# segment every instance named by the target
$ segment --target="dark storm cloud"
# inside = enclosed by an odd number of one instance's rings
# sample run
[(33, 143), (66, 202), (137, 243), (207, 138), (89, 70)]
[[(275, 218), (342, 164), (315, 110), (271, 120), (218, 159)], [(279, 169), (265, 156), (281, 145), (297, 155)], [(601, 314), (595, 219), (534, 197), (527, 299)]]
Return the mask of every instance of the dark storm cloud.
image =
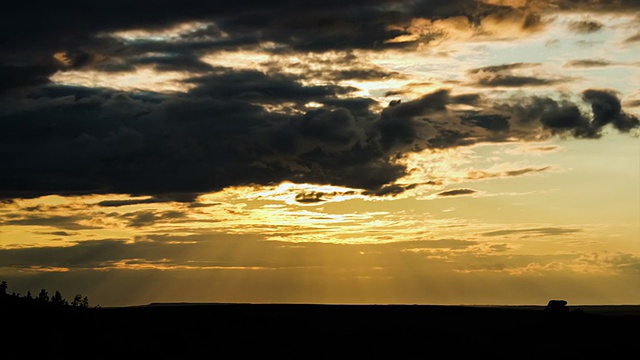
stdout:
[[(151, 197), (145, 200), (104, 201), (96, 205), (110, 207), (167, 201), (191, 202), (201, 193), (220, 190), (230, 186), (276, 184), (284, 180), (348, 186), (376, 196), (395, 195), (414, 187), (394, 183), (409, 170), (397, 161), (409, 152), (468, 145), (483, 141), (506, 141), (511, 138), (529, 139), (538, 136), (541, 127), (552, 134), (595, 138), (608, 123), (624, 133), (638, 127), (637, 119), (623, 111), (615, 94), (600, 90), (585, 91), (583, 100), (592, 106), (593, 119), (572, 102), (534, 97), (503, 105), (487, 105), (479, 94), (452, 95), (450, 90), (439, 90), (405, 102), (393, 101), (381, 111), (375, 100), (354, 96), (355, 88), (328, 84), (308, 85), (305, 76), (317, 76), (334, 81), (350, 79), (373, 80), (397, 75), (374, 66), (363, 66), (350, 49), (378, 50), (409, 45), (386, 42), (406, 32), (398, 30), (417, 17), (440, 19), (452, 16), (466, 16), (474, 24), (491, 15), (507, 16), (514, 10), (507, 6), (488, 5), (471, 0), (431, 1), (334, 0), (295, 2), (287, 1), (128, 1), (114, 0), (103, 6), (80, 6), (77, 2), (43, 3), (34, 12), (30, 3), (18, 2), (0, 13), (0, 164), (5, 171), (0, 179), (0, 197), (7, 199), (52, 194), (126, 194)], [(114, 90), (52, 84), (48, 78), (58, 71), (85, 69), (108, 72), (127, 71), (146, 65), (161, 71), (183, 71), (193, 76), (184, 82), (194, 87), (186, 93), (123, 92)], [(343, 52), (343, 57), (313, 61), (337, 62), (338, 68), (319, 73), (307, 64), (300, 64), (301, 75), (287, 75), (276, 71), (238, 70), (212, 66), (201, 61), (200, 56), (211, 51), (252, 49), (261, 44), (273, 44), (262, 49), (281, 54)], [(510, 73), (538, 64), (513, 63), (470, 70), (480, 86), (549, 85), (560, 80), (516, 75)], [(112, 32), (124, 30), (158, 31), (197, 20), (201, 25), (169, 39), (117, 37)], [(8, 220), (32, 224), (65, 223), (59, 218), (29, 218)], [(134, 227), (158, 220), (154, 212), (129, 219)], [(457, 103), (478, 106), (476, 112), (460, 112), (449, 109)], [(325, 195), (306, 195), (301, 201), (321, 201)], [(307, 106), (313, 102), (323, 106), (314, 110)]]
[(583, 114), (577, 104), (567, 100), (557, 100), (552, 98), (535, 96), (521, 99), (515, 103), (498, 105), (495, 108), (503, 112), (504, 116), (509, 117), (509, 121), (513, 130), (517, 132), (530, 131), (531, 127), (541, 125), (547, 130), (556, 135), (569, 134), (578, 138), (596, 138), (600, 137), (604, 126), (611, 124), (619, 131), (625, 133), (640, 127), (638, 118), (623, 111), (620, 100), (612, 90), (604, 89), (587, 89), (582, 94), (583, 100), (591, 106), (592, 115)]
[(597, 136), (597, 133), (591, 125), (590, 121), (580, 110), (577, 105), (567, 100), (559, 100), (543, 97), (533, 97), (518, 104), (508, 105), (508, 112), (512, 114), (511, 122), (525, 127), (530, 126), (537, 126), (541, 125), (555, 134), (560, 134), (568, 132), (572, 133), (575, 137), (592, 137)]
[[(0, 15), (0, 93), (11, 90), (42, 85), (49, 82), (48, 78), (60, 69), (77, 69), (89, 66), (104, 71), (130, 71), (137, 65), (150, 65), (159, 70), (177, 70), (197, 72), (209, 71), (209, 66), (198, 59), (203, 50), (236, 49), (241, 46), (256, 45), (270, 41), (289, 49), (319, 51), (361, 48), (370, 49), (388, 47), (384, 42), (402, 33), (387, 30), (387, 25), (411, 19), (414, 15), (401, 6), (396, 11), (385, 1), (311, 1), (294, 4), (288, 1), (228, 1), (187, 2), (162, 0), (158, 1), (143, 0), (134, 2), (115, 0), (104, 6), (84, 6), (75, 2), (53, 3), (39, 3), (37, 11), (33, 11), (33, 4), (17, 3), (5, 8)], [(109, 36), (112, 32), (122, 30), (158, 30), (194, 20), (210, 24), (206, 27), (181, 35), (179, 41), (130, 41)], [(337, 75), (358, 77), (377, 75), (369, 72)], [(63, 54), (63, 60), (57, 61), (53, 59), (54, 54)], [(437, 14), (438, 6), (430, 14)]]
[(474, 105), (478, 105), (482, 97), (478, 94), (460, 94), (462, 95), (457, 95), (452, 98), (452, 102), (457, 104)]
[(602, 90), (596, 89), (590, 89), (583, 92), (583, 96), (584, 100), (591, 104), (593, 115), (593, 126), (600, 128), (610, 123), (617, 129), (623, 132), (627, 132), (640, 126), (640, 120), (636, 117), (630, 114), (625, 113), (622, 109), (621, 103), (615, 92), (606, 89)]
[[(400, 0), (391, 2), (384, 0), (316, 0), (300, 2), (277, 0), (267, 2), (254, 0), (224, 1), (208, 1), (142, 0), (134, 2), (121, 0), (115, 0), (100, 6), (86, 6), (77, 1), (57, 3), (51, 2), (38, 3), (37, 11), (33, 11), (33, 4), (26, 2), (12, 4), (0, 14), (0, 57), (2, 66), (21, 67), (25, 71), (44, 61), (50, 61), (54, 53), (66, 53), (69, 67), (97, 66), (103, 70), (129, 69), (133, 62), (154, 65), (161, 69), (178, 69), (204, 71), (208, 67), (193, 56), (209, 50), (234, 49), (272, 42), (276, 45), (272, 51), (306, 51), (317, 52), (359, 49), (380, 49), (409, 46), (405, 44), (395, 44), (387, 41), (407, 33), (401, 29), (414, 18), (441, 19), (453, 16), (465, 16), (474, 24), (479, 24), (487, 16), (508, 18), (514, 14), (524, 17), (523, 28), (534, 28), (540, 24), (540, 15), (533, 9), (537, 7), (543, 11), (557, 8), (575, 10), (584, 9), (614, 11), (639, 8), (633, 1), (602, 2), (566, 0), (548, 4), (538, 3), (526, 10), (471, 0), (432, 1), (428, 0)], [(180, 35), (171, 41), (162, 41), (145, 39), (129, 40), (111, 36), (112, 32), (127, 30), (148, 30), (155, 31), (194, 21), (199, 22), (201, 26)], [(41, 69), (34, 69), (14, 81), (23, 84), (41, 81), (50, 73)], [(583, 21), (579, 27), (590, 29), (599, 25), (592, 21)], [(164, 56), (147, 55), (151, 53), (164, 54)], [(359, 76), (371, 74), (352, 74)]]
[[(406, 47), (412, 44), (393, 43), (388, 41), (408, 32), (400, 30), (415, 18), (441, 19), (451, 16), (465, 16), (475, 23), (484, 17), (499, 13), (505, 16), (514, 10), (508, 7), (484, 4), (473, 0), (434, 1), (426, 0), (402, 0), (390, 2), (385, 0), (318, 0), (299, 2), (276, 0), (267, 2), (254, 0), (226, 1), (205, 1), (143, 0), (134, 2), (115, 0), (103, 6), (85, 6), (76, 2), (52, 3), (39, 3), (37, 12), (30, 3), (15, 3), (0, 14), (0, 66), (7, 67), (4, 87), (41, 84), (59, 68), (76, 69), (89, 67), (102, 71), (129, 71), (140, 65), (150, 65), (159, 70), (172, 70), (206, 72), (209, 66), (199, 60), (199, 56), (207, 52), (226, 49), (235, 50), (270, 43), (276, 44), (269, 51), (276, 53), (301, 51), (305, 52), (348, 51), (355, 49), (383, 50), (392, 47)], [(159, 31), (181, 24), (199, 22), (199, 27), (184, 32), (167, 41), (144, 38), (130, 39), (114, 36), (114, 32), (129, 30)], [(370, 70), (349, 70), (332, 74), (336, 78), (364, 78), (379, 77), (385, 74)], [(63, 54), (64, 62), (42, 68), (41, 64), (51, 62), (54, 54)]]
[[(49, 88), (37, 99), (17, 105), (1, 115), (3, 164), (17, 171), (2, 179), (3, 196), (34, 196), (50, 193), (121, 193), (153, 195), (157, 198), (179, 193), (186, 199), (196, 193), (215, 190), (232, 185), (276, 183), (283, 180), (334, 182), (357, 187), (375, 189), (396, 179), (404, 173), (404, 168), (388, 162), (367, 131), (374, 114), (368, 110), (369, 99), (340, 100), (332, 96), (350, 90), (332, 86), (302, 86), (292, 79), (278, 75), (271, 77), (252, 72), (223, 72), (196, 80), (199, 86), (188, 94), (168, 96), (133, 96), (113, 91), (78, 91), (79, 97), (69, 96), (69, 88)], [(327, 108), (307, 112), (305, 116), (270, 113), (253, 102), (276, 104), (285, 103), (301, 104), (312, 100), (327, 103)], [(122, 205), (108, 202), (101, 205)]]
[(57, 69), (54, 64), (49, 63), (41, 64), (13, 65), (0, 63), (0, 95), (6, 94), (7, 92), (46, 84), (50, 82), (49, 77), (55, 73)]
[(161, 71), (187, 71), (195, 73), (212, 71), (214, 68), (210, 65), (201, 61), (198, 57), (192, 54), (163, 54), (134, 59), (128, 63), (133, 66), (138, 65), (153, 65), (156, 70)]
[(380, 142), (385, 150), (407, 147), (414, 147), (417, 142), (428, 137), (428, 133), (435, 132), (433, 125), (424, 119), (431, 114), (435, 114), (446, 110), (446, 106), (450, 101), (449, 91), (445, 90), (440, 90), (422, 97), (416, 100), (403, 103), (392, 101), (389, 107), (385, 108), (380, 115), (380, 121), (375, 124), (380, 135)]
[(231, 98), (250, 101), (286, 102), (291, 101), (301, 103), (320, 100), (340, 94), (346, 94), (356, 89), (333, 85), (303, 86), (293, 76), (278, 74), (265, 74), (259, 71), (245, 70), (231, 71), (227, 69), (220, 69), (213, 74), (200, 77), (187, 81), (199, 85), (189, 93), (195, 96), (205, 96), (220, 99)]
[(509, 118), (507, 116), (499, 114), (479, 114), (473, 111), (471, 112), (459, 114), (463, 120), (463, 121), (469, 124), (473, 124), (477, 126), (491, 131), (498, 135), (502, 133), (507, 133), (510, 128)]
[[(213, 22), (212, 26), (189, 34), (181, 40), (194, 41), (204, 38), (218, 37), (223, 31), (231, 38), (254, 37), (255, 41), (270, 41), (280, 44), (285, 44), (295, 49), (316, 51), (344, 49), (382, 47), (385, 41), (402, 33), (397, 31), (388, 31), (387, 26), (419, 16), (429, 17), (457, 15), (467, 13), (476, 7), (475, 0), (457, 0), (444, 3), (428, 1), (397, 1), (392, 3), (383, 0), (363, 1), (317, 0), (293, 3), (289, 1), (277, 0), (266, 2), (253, 0), (229, 1), (197, 1), (143, 0), (134, 2), (115, 0), (104, 6), (81, 6), (74, 2), (38, 4), (38, 11), (33, 11), (32, 4), (18, 3), (5, 9), (1, 18), (2, 41), (7, 51), (22, 50), (58, 51), (66, 47), (80, 47), (95, 40), (96, 36), (119, 30), (136, 29), (159, 29), (190, 21)], [(126, 7), (126, 13), (121, 12)]]
[[(106, 207), (168, 201), (191, 202), (200, 193), (220, 190), (229, 186), (278, 183), (284, 180), (339, 185), (363, 189), (366, 195), (386, 196), (405, 192), (409, 187), (393, 184), (408, 170), (394, 160), (408, 152), (468, 145), (481, 141), (507, 141), (513, 137), (525, 139), (538, 137), (541, 126), (553, 135), (570, 135), (578, 137), (598, 137), (602, 128), (609, 123), (623, 133), (638, 127), (638, 119), (624, 112), (615, 94), (605, 90), (584, 91), (584, 100), (592, 107), (593, 119), (580, 111), (575, 103), (540, 97), (523, 98), (513, 103), (487, 106), (477, 112), (454, 112), (448, 105), (467, 102), (483, 104), (480, 95), (451, 96), (450, 90), (439, 90), (408, 102), (393, 102), (380, 113), (373, 112), (370, 99), (340, 99), (336, 96), (351, 90), (333, 86), (304, 86), (287, 76), (256, 74), (252, 71), (222, 72), (195, 80), (198, 86), (185, 95), (129, 94), (113, 91), (51, 86), (38, 91), (38, 98), (8, 103), (0, 114), (2, 166), (9, 170), (0, 180), (3, 198), (30, 197), (48, 194), (70, 194), (115, 193), (152, 196), (146, 200), (104, 201), (97, 205)], [(268, 112), (259, 104), (293, 106), (301, 111), (308, 100), (325, 104), (323, 108), (292, 113)], [(323, 200), (322, 195), (299, 198), (305, 202)], [(144, 224), (146, 218), (142, 216), (131, 225)], [(30, 219), (37, 222), (52, 221), (45, 219)], [(157, 220), (147, 215), (149, 221)]]
[(102, 201), (98, 203), (98, 206), (107, 207), (118, 207), (132, 205), (145, 204), (162, 202), (154, 198), (148, 198), (150, 199), (132, 200), (108, 200)]

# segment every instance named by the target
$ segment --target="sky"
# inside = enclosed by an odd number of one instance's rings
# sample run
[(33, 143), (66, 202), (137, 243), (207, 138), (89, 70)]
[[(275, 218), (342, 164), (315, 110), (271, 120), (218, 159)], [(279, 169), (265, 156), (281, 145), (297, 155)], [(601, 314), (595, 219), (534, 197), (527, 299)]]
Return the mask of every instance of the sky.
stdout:
[(544, 305), (551, 299), (563, 299), (572, 304), (640, 304), (640, 2), (633, 0), (401, 0), (221, 1), (115, 1), (17, 2), (0, 13), (0, 278), (8, 282), (8, 293), (59, 292), (69, 300), (79, 293), (101, 307), (168, 302), (315, 303), (347, 304)]

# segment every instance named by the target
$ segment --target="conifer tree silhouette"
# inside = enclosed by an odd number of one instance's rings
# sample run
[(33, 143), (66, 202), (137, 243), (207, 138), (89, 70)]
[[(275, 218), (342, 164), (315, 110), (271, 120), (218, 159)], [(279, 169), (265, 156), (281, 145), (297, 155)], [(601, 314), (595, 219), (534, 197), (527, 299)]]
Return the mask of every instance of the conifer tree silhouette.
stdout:
[(54, 295), (51, 299), (52, 304), (59, 306), (63, 306), (68, 305), (67, 300), (63, 298), (60, 292), (58, 291), (56, 291)]
[(43, 302), (49, 302), (50, 299), (47, 291), (43, 288), (40, 292), (36, 298), (36, 300)]

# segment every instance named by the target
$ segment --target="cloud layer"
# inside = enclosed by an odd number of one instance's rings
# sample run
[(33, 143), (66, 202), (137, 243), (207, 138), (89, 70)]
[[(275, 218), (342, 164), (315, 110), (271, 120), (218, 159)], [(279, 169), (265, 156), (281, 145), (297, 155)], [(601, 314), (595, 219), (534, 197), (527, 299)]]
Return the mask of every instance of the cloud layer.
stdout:
[[(616, 12), (637, 7), (635, 2), (554, 1), (550, 6), (545, 2), (520, 2), (457, 0), (445, 2), (407, 1), (312, 1), (302, 4), (280, 1), (266, 3), (254, 1), (196, 3), (192, 6), (168, 1), (127, 3), (126, 16), (120, 10), (125, 4), (117, 1), (98, 9), (71, 3), (42, 5), (38, 12), (30, 11), (21, 3), (3, 13), (0, 58), (0, 151), (5, 175), (0, 180), (0, 196), (7, 199), (55, 194), (78, 194), (119, 193), (189, 201), (199, 194), (241, 185), (272, 185), (284, 181), (319, 183), (360, 189), (373, 196), (401, 193), (407, 187), (395, 183), (409, 171), (401, 160), (408, 153), (493, 142), (540, 139), (551, 136), (600, 137), (606, 125), (626, 133), (639, 128), (639, 119), (622, 108), (620, 95), (610, 89), (585, 89), (579, 98), (560, 98), (543, 95), (522, 95), (498, 101), (481, 92), (459, 93), (456, 88), (442, 87), (412, 99), (383, 103), (359, 93), (359, 89), (344, 82), (402, 77), (396, 72), (365, 64), (352, 51), (410, 51), (415, 43), (447, 38), (456, 26), (468, 26), (486, 35), (490, 25), (495, 27), (516, 22), (527, 32), (544, 26), (539, 17), (551, 8)], [(296, 72), (282, 72), (276, 63), (268, 72), (213, 64), (204, 60), (226, 51), (258, 50), (272, 54), (341, 53), (338, 64), (325, 63), (323, 69), (299, 65)], [(183, 92), (117, 90), (113, 88), (63, 84), (50, 80), (55, 74), (131, 74), (144, 68), (159, 74), (175, 72), (183, 75), (176, 83)], [(538, 64), (513, 63), (470, 69), (467, 73), (472, 88), (505, 88), (546, 87), (568, 82), (570, 78), (526, 73)], [(604, 26), (593, 20), (571, 23), (570, 28), (579, 33), (599, 32)], [(320, 201), (314, 194), (300, 198), (301, 203)], [(607, 65), (584, 60), (572, 66)]]

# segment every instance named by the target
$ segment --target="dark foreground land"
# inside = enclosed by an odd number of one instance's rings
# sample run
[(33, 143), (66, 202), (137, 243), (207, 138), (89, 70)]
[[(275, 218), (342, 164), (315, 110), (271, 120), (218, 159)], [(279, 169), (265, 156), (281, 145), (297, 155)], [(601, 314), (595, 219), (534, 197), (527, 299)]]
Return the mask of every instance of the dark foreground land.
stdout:
[(326, 359), (362, 359), (367, 358), (414, 359), (626, 359), (638, 356), (640, 333), (640, 306), (569, 307), (572, 311), (551, 314), (540, 307), (493, 307), (406, 305), (302, 305), (280, 304), (159, 304), (146, 306), (113, 308), (36, 307), (10, 306), (4, 304), (0, 309), (2, 356), (7, 359), (40, 357), (94, 359), (119, 359), (137, 356), (143, 359), (163, 358), (182, 359), (261, 359), (265, 358)]

